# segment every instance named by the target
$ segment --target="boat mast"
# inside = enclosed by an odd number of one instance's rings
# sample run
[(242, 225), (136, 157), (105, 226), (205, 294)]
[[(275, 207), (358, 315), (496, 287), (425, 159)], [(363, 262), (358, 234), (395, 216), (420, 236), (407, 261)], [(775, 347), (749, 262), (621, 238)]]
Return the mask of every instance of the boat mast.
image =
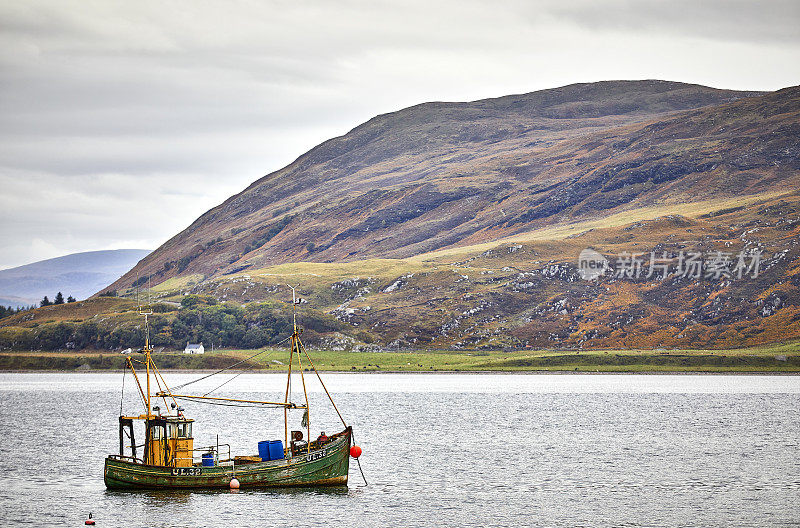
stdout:
[(149, 419), (151, 412), (151, 403), (150, 374), (150, 364), (151, 358), (149, 340), (148, 312), (143, 313), (145, 320), (145, 334), (146, 340), (144, 349), (147, 374), (147, 383), (146, 381), (147, 389), (147, 414)]
[(286, 445), (289, 446), (288, 416), (289, 402), (291, 387), (291, 377), (294, 354), (297, 353), (298, 361), (298, 367), (304, 392), (305, 402), (306, 427), (307, 441), (307, 451), (310, 452), (311, 443), (310, 414), (310, 408), (302, 365), (301, 352), (301, 346), (299, 338), (299, 334), (296, 322), (296, 310), (297, 300), (295, 286), (287, 285), (292, 291), (292, 333), (291, 337), (289, 365), (287, 373), (287, 387), (285, 397), (284, 416), (285, 420), (285, 431)]
[(152, 349), (149, 342), (149, 323), (148, 316), (153, 313), (149, 301), (150, 297), (149, 284), (150, 280), (148, 276), (148, 304), (143, 307), (140, 303), (139, 310), (139, 314), (145, 317), (145, 344), (143, 350), (145, 355), (146, 375), (146, 415), (148, 419), (151, 417), (151, 394), (150, 373), (151, 355)]
[(285, 391), (284, 412), (285, 434), (285, 447), (289, 447), (288, 412), (288, 407), (285, 405), (288, 404), (290, 395), (291, 373), (293, 361), (294, 349), (295, 349), (294, 342), (296, 330), (295, 303), (295, 288), (290, 285), (289, 286), (292, 290), (293, 298), (292, 296), (293, 316), (293, 332), (290, 339), (290, 355), (288, 363), (286, 393)]

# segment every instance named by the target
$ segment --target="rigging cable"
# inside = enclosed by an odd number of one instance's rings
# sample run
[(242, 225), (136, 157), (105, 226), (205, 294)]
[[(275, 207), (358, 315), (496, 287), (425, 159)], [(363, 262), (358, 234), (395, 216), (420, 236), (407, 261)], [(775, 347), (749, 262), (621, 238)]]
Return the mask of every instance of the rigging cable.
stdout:
[[(152, 364), (154, 368), (156, 375), (156, 380), (157, 382), (159, 377), (163, 383), (167, 393), (171, 396), (174, 404), (177, 408), (177, 403), (174, 397), (172, 397), (170, 389), (159, 370), (154, 361)], [(166, 397), (162, 397), (164, 398), (165, 407), (169, 407), (166, 400)], [(161, 386), (159, 383), (159, 387), (161, 390)]]
[[(330, 394), (314, 364), (301, 341), (299, 346), (302, 347), (302, 350), (309, 362), (309, 363), (317, 377), (325, 392), (334, 409), (345, 427), (348, 427), (343, 417)], [(300, 353), (298, 349), (298, 355)]]
[(223, 383), (211, 390), (202, 395), (205, 397), (214, 392), (235, 379), (242, 374), (248, 372), (252, 371), (255, 367), (255, 365), (250, 367), (239, 372)]
[(214, 392), (235, 379), (243, 373), (251, 371), (253, 367), (249, 368), (241, 371), (233, 376), (232, 377), (213, 389), (203, 394), (203, 397), (207, 396), (212, 393)]
[[(207, 375), (201, 377), (195, 380), (173, 387), (172, 391), (176, 391), (182, 389), (187, 386), (208, 378), (223, 372), (248, 361), (262, 354), (266, 353), (269, 349), (265, 349), (261, 351), (229, 366)], [(287, 338), (278, 343), (272, 346), (278, 346), (282, 344), (287, 341), (291, 337), (287, 337)]]
[[(158, 371), (155, 367), (155, 363), (153, 363), (153, 365), (155, 373), (154, 378), (159, 389), (159, 393), (163, 394), (164, 393), (164, 389), (162, 388), (161, 381), (159, 381), (159, 375)], [(165, 407), (165, 411), (168, 411), (168, 403), (166, 399), (166, 396), (162, 396), (162, 398), (164, 402)], [(166, 386), (166, 383), (163, 384)], [(174, 402), (174, 397), (173, 400)]]

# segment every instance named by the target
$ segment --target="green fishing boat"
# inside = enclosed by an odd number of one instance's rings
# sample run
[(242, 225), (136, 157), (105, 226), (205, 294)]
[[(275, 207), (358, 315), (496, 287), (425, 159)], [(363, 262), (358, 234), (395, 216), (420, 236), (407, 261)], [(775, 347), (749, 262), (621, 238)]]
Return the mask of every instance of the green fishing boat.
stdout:
[[(274, 402), (178, 393), (171, 389), (153, 361), (149, 335), (148, 316), (153, 312), (145, 307), (139, 311), (145, 317), (145, 343), (142, 361), (130, 356), (126, 360), (127, 369), (132, 373), (145, 413), (134, 416), (119, 414), (119, 453), (110, 455), (105, 459), (104, 479), (107, 489), (181, 489), (322, 486), (347, 485), (350, 458), (360, 456), (362, 450), (353, 444), (353, 431), (344, 420), (301, 340), (294, 311), (291, 336), (286, 339), (290, 344), (285, 401)], [(258, 442), (258, 454), (232, 456), (230, 445), (217, 441), (214, 445), (195, 447), (193, 432), (194, 420), (185, 417), (184, 408), (177, 404), (180, 400), (220, 405), (253, 406), (284, 409), (284, 440), (266, 440)], [(344, 427), (341, 432), (328, 436), (323, 432), (312, 442), (310, 410), (302, 357), (306, 358), (307, 366), (317, 377)], [(292, 399), (292, 379), (295, 360), (303, 389), (304, 402), (296, 404)], [(302, 410), (306, 439), (302, 430), (289, 430), (289, 410)], [(136, 445), (136, 423), (143, 423), (143, 444)], [(138, 363), (146, 373), (143, 385), (133, 363)], [(208, 375), (184, 384), (182, 388), (212, 375)], [(159, 389), (151, 394), (151, 378)], [(218, 374), (239, 364), (237, 363), (213, 374)], [(298, 304), (293, 291), (293, 305)]]

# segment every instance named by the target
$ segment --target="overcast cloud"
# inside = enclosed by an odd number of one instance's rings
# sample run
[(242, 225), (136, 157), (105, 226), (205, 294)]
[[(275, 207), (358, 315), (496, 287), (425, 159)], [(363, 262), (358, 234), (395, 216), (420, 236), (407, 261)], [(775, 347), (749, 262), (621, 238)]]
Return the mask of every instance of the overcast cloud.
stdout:
[(588, 1), (327, 1), (113, 2), (25, 0), (0, 5), (0, 269), (73, 252), (117, 248), (155, 248), (207, 210), (261, 176), (278, 169), (318, 143), (345, 132), (375, 115), (430, 100), (471, 100), (597, 80), (655, 78), (698, 83), (725, 88), (771, 90), (800, 83), (800, 3), (795, 1), (669, 1), (626, 0)]

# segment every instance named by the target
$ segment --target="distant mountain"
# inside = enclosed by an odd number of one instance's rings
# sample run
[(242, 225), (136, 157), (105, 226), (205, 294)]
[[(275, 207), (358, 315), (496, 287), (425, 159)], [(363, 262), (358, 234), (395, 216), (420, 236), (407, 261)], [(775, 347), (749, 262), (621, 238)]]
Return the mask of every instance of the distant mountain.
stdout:
[(147, 250), (131, 249), (96, 251), (71, 254), (0, 271), (0, 305), (16, 307), (37, 304), (46, 295), (52, 300), (57, 292), (61, 291), (65, 298), (70, 295), (79, 300), (87, 298), (116, 280), (150, 252)]
[(797, 186), (800, 162), (796, 153), (800, 110), (800, 88), (769, 93), (722, 90), (695, 85), (653, 80), (591, 83), (467, 103), (427, 103), (373, 118), (345, 135), (320, 144), (288, 166), (261, 179), (207, 213), (155, 251), (111, 288), (127, 289), (138, 276), (152, 275), (154, 284), (179, 275), (202, 274), (207, 278), (274, 264), (303, 261), (338, 262), (377, 257), (404, 258), (444, 248), (488, 242), (546, 226), (591, 219), (666, 202), (684, 202), (759, 193), (780, 186)]

